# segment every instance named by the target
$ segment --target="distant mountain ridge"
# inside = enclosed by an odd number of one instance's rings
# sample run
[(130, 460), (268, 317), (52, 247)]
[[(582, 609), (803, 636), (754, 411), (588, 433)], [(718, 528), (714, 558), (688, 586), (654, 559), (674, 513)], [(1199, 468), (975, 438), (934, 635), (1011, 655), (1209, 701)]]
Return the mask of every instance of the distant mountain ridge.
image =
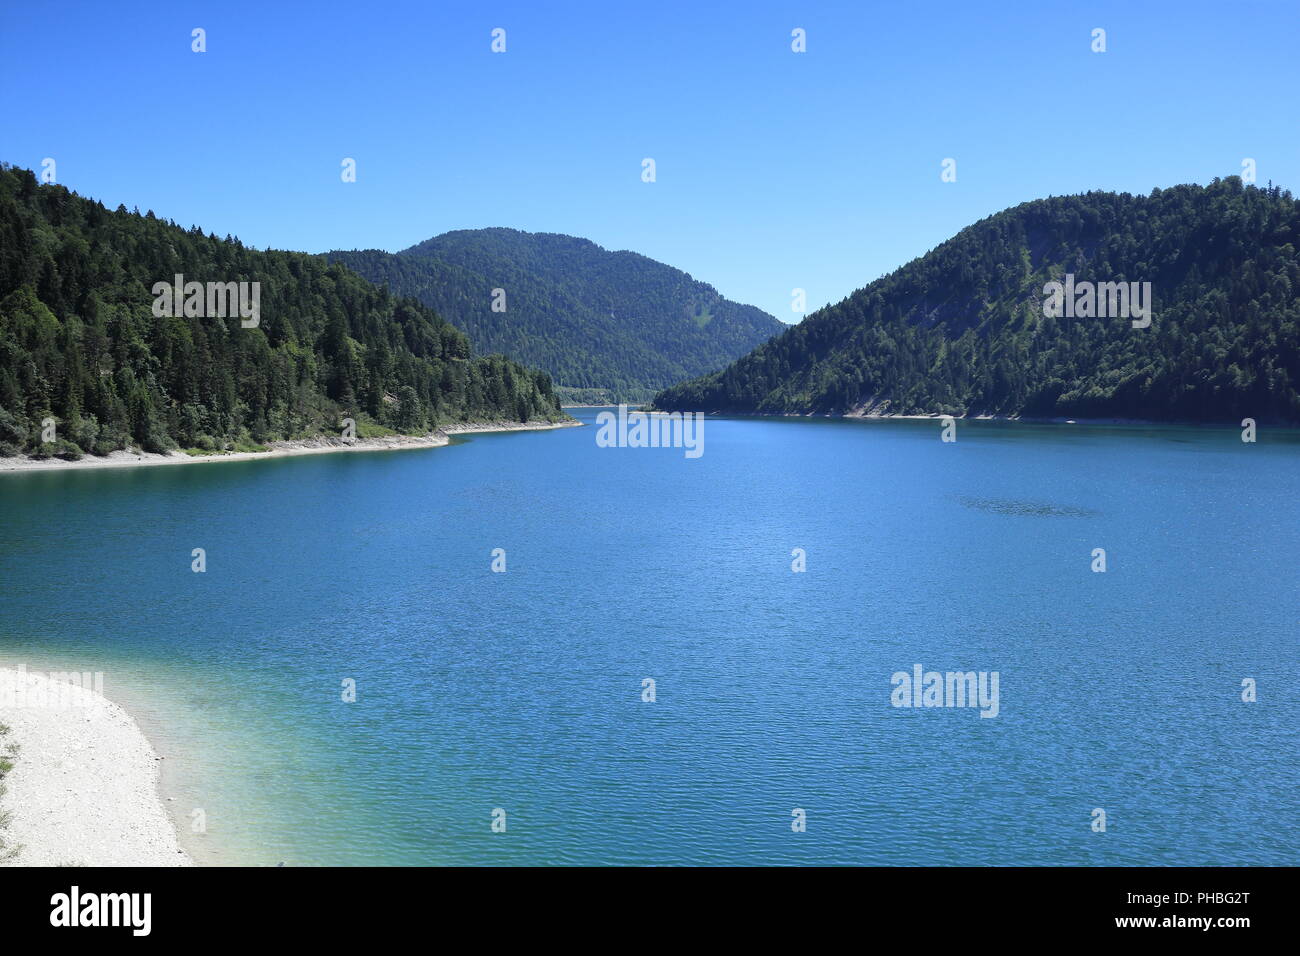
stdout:
[[(721, 371), (667, 389), (653, 400), (658, 409), (763, 414), (941, 414), (1239, 422), (1244, 418), (1300, 423), (1300, 206), (1286, 190), (1246, 186), (1235, 176), (1204, 186), (1182, 185), (1141, 196), (1100, 191), (1028, 202), (979, 221), (936, 249), (828, 307)], [(1045, 285), (1072, 277), (1075, 283), (1150, 283), (1154, 306), (1149, 327), (1135, 327), (1128, 318), (1044, 314)]]
[[(785, 325), (756, 307), (732, 302), (687, 273), (632, 252), (607, 250), (589, 240), (558, 234), (491, 228), (447, 232), (394, 254), (377, 250), (335, 251), (326, 255), (397, 294), (415, 297), (468, 334), (477, 352), (502, 354), (550, 373), (560, 395), (569, 400), (640, 400), (669, 385), (722, 367), (784, 329)], [(505, 311), (493, 311), (494, 289), (504, 290)]]

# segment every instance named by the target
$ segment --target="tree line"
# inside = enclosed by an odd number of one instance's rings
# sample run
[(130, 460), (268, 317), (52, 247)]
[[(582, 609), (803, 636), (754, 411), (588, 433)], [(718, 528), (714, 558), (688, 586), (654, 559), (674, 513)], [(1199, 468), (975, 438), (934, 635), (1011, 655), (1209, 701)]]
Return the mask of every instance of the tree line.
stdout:
[[(724, 369), (667, 389), (653, 399), (657, 408), (767, 414), (851, 414), (874, 413), (1128, 418), (1173, 421), (1239, 421), (1244, 417), (1300, 424), (1300, 257), (1300, 207), (1287, 190), (1249, 185), (1232, 176), (1209, 184), (1157, 189), (1144, 196), (1099, 191), (1029, 202), (984, 219), (923, 256), (823, 310)], [(1126, 317), (1064, 316), (1044, 306), (1044, 286), (1067, 276), (1091, 283), (1151, 283), (1153, 306), (1151, 326), (1137, 329)]]
[[(259, 446), (265, 442), (340, 433), (343, 418), (353, 418), (360, 434), (423, 433), (444, 424), (475, 421), (558, 420), (562, 415), (550, 376), (498, 355), (475, 357), (466, 335), (420, 303), (377, 288), (344, 266), (304, 253), (253, 250), (232, 236), (222, 238), (119, 206), (115, 211), (57, 185), (39, 184), (31, 171), (6, 165), (0, 167), (0, 454), (101, 455), (133, 445), (151, 452), (178, 448), (208, 451)], [(240, 316), (155, 315), (153, 286), (178, 274), (201, 281), (260, 283), (260, 322), (254, 329), (241, 326)]]

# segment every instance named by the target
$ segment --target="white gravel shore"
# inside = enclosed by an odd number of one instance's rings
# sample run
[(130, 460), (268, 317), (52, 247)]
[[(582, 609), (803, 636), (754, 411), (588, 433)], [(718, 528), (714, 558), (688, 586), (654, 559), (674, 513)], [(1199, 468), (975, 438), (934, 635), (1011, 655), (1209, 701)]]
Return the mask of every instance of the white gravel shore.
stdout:
[(139, 466), (197, 464), (266, 459), (324, 453), (382, 451), (446, 446), (449, 442), (449, 435), (493, 432), (546, 430), (581, 425), (578, 420), (555, 423), (541, 422), (518, 423), (514, 422), (490, 423), (447, 426), (426, 436), (389, 436), (376, 438), (346, 440), (335, 437), (321, 437), (272, 443), (264, 452), (238, 452), (194, 456), (178, 451), (162, 454), (137, 450), (117, 451), (102, 457), (88, 455), (77, 461), (67, 461), (55, 458), (35, 459), (26, 456), (0, 457), (0, 472), (58, 471)]
[(181, 848), (158, 793), (159, 759), (133, 719), (121, 708), (93, 690), (83, 690), (69, 700), (69, 685), (40, 674), (0, 667), (0, 722), (10, 729), (0, 740), (0, 755), (10, 742), (20, 745), (4, 781), (7, 791), (0, 799), (0, 813), (9, 815), (1, 836), (6, 848), (21, 847), (9, 866), (185, 866), (194, 864)]

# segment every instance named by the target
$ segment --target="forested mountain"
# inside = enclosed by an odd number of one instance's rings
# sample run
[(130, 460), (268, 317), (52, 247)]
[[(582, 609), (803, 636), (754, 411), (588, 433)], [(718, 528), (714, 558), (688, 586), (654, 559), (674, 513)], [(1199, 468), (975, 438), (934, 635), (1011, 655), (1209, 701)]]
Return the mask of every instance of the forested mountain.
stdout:
[[(764, 311), (724, 299), (714, 288), (681, 271), (632, 252), (610, 252), (587, 240), (563, 235), (495, 228), (449, 232), (395, 254), (373, 250), (329, 253), (330, 260), (342, 262), (377, 284), (387, 283), (394, 293), (414, 296), (468, 333), (476, 348), (501, 353), (549, 372), (566, 400), (642, 400), (671, 383), (719, 369), (786, 327)], [(503, 289), (505, 311), (493, 311), (493, 289)]]
[[(1141, 196), (1099, 192), (1029, 202), (984, 219), (927, 254), (822, 311), (720, 372), (668, 389), (654, 399), (656, 408), (770, 414), (944, 413), (1211, 421), (1270, 420), (1300, 423), (1300, 258), (1300, 207), (1288, 191), (1245, 185), (1234, 176), (1205, 187), (1187, 184)], [(1150, 282), (1154, 306), (1149, 328), (1135, 328), (1126, 317), (1047, 317), (1044, 286), (1069, 274), (1078, 282)]]
[[(101, 454), (132, 444), (154, 452), (172, 448), (219, 449), (339, 431), (342, 417), (353, 417), (362, 436), (384, 428), (417, 434), (439, 424), (477, 420), (557, 419), (561, 414), (548, 376), (501, 357), (472, 358), (468, 338), (415, 300), (400, 299), (316, 255), (260, 250), (120, 207), (114, 211), (56, 185), (40, 185), (29, 171), (0, 165), (0, 455), (32, 450), (74, 457), (85, 451)], [(179, 275), (199, 283), (258, 282), (260, 324), (246, 328), (240, 317), (156, 316), (154, 285)], [(55, 418), (57, 443), (42, 442), (41, 421)]]

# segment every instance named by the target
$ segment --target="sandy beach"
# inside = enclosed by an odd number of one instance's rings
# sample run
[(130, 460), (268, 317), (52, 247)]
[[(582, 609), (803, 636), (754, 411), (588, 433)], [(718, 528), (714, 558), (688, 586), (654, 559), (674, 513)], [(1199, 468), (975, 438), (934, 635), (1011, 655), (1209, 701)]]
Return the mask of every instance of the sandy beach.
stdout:
[[(0, 835), (6, 854), (16, 849), (7, 866), (186, 866), (194, 864), (181, 848), (158, 793), (159, 758), (129, 713), (92, 689), (81, 689), (39, 673), (0, 667), (0, 724), (9, 729), (0, 739), (0, 751), (14, 766), (4, 777), (5, 793), (0, 798)], [(5, 752), (12, 743), (18, 746), (14, 753)]]
[(388, 436), (376, 438), (347, 440), (331, 436), (272, 443), (265, 452), (238, 452), (193, 456), (177, 451), (164, 454), (132, 450), (117, 451), (102, 457), (88, 455), (78, 461), (67, 461), (55, 458), (35, 459), (23, 456), (0, 458), (0, 473), (197, 464), (268, 459), (327, 453), (387, 451), (439, 447), (449, 444), (449, 436), (462, 434), (544, 430), (578, 426), (581, 422), (575, 420), (556, 423), (542, 422), (520, 423), (516, 422), (482, 423), (445, 426), (435, 432), (422, 436)]

